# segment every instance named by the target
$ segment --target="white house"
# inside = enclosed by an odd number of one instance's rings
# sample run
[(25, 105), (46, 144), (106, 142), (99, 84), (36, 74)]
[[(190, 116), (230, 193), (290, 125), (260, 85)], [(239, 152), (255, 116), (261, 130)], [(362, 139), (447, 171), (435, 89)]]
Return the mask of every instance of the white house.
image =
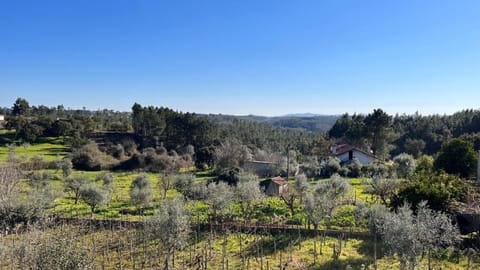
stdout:
[(0, 122), (1, 122), (5, 121), (5, 116), (0, 114)]
[(339, 145), (335, 145), (331, 146), (331, 155), (338, 158), (340, 161), (342, 163), (350, 161), (356, 159), (363, 165), (369, 164), (377, 159), (374, 155), (365, 151), (359, 149), (347, 144), (343, 144)]

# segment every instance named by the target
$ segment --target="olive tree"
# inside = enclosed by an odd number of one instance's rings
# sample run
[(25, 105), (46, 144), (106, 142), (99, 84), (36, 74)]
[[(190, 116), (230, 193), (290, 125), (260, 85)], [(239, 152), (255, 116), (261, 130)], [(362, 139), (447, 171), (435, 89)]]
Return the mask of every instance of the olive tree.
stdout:
[(215, 164), (218, 170), (223, 170), (241, 166), (243, 165), (244, 161), (251, 160), (252, 156), (250, 149), (246, 146), (232, 140), (228, 140), (219, 145), (215, 150)]
[(27, 180), (28, 184), (33, 188), (35, 189), (39, 189), (48, 185), (49, 185), (51, 179), (51, 175), (48, 171), (42, 172), (41, 172), (36, 171), (29, 175), (29, 176)]
[(61, 171), (62, 169), (62, 174), (64, 178), (69, 177), (72, 171), (73, 165), (70, 159), (69, 158), (65, 158), (61, 160), (59, 166), (60, 164)]
[(378, 240), (381, 235), (382, 230), (384, 222), (386, 218), (390, 213), (385, 205), (378, 204), (374, 204), (368, 208), (366, 206), (364, 203), (358, 203), (356, 207), (354, 214), (357, 226), (365, 224), (370, 231), (372, 235), (373, 239), (373, 249), (374, 269), (376, 270), (378, 269), (377, 260), (377, 246)]
[(349, 183), (346, 179), (341, 177), (337, 173), (331, 177), (331, 180), (322, 182), (316, 185), (315, 189), (315, 193), (317, 197), (322, 198), (323, 203), (322, 206), (324, 209), (326, 215), (327, 227), (331, 226), (330, 225), (330, 220), (332, 217), (336, 208), (346, 203), (345, 199), (347, 195), (351, 189), (351, 185)]
[(245, 221), (249, 221), (252, 215), (255, 211), (255, 209), (259, 201), (261, 201), (265, 196), (260, 187), (259, 183), (253, 179), (249, 181), (245, 181), (239, 182), (235, 188), (236, 201), (239, 203), (243, 217), (245, 218)]
[(384, 244), (392, 253), (396, 253), (400, 261), (400, 266), (401, 270), (413, 269), (417, 266), (419, 258), (422, 253), (422, 245), (418, 237), (417, 227), (415, 224), (415, 219), (409, 205), (405, 204), (396, 211), (398, 212), (389, 214), (385, 219), (382, 228), (382, 236)]
[(152, 196), (152, 190), (150, 182), (147, 175), (139, 175), (132, 181), (129, 192), (131, 201), (135, 206), (139, 208), (142, 213), (144, 208), (149, 206), (151, 202)]
[(106, 202), (107, 198), (107, 191), (99, 187), (93, 183), (88, 183), (90, 184), (83, 185), (80, 189), (80, 199), (84, 202), (90, 207), (91, 211), (91, 217), (93, 218), (94, 213), (96, 208), (100, 205)]
[(82, 186), (87, 184), (91, 182), (90, 181), (87, 176), (79, 175), (81, 176), (77, 176), (70, 178), (68, 178), (64, 180), (64, 185), (66, 190), (72, 192), (74, 196), (74, 201), (75, 205), (78, 204), (78, 200), (80, 199), (80, 190)]
[(114, 195), (116, 190), (115, 183), (116, 180), (115, 177), (112, 173), (102, 173), (97, 176), (96, 180), (102, 182), (103, 186), (102, 188), (104, 192), (106, 197), (104, 202), (108, 205), (109, 203), (112, 199), (113, 193)]
[(191, 174), (182, 174), (177, 176), (174, 180), (174, 181), (173, 185), (176, 190), (183, 195), (184, 199), (187, 200), (194, 197), (195, 193), (196, 183), (196, 179), (195, 175)]
[(428, 208), (425, 202), (421, 202), (418, 206), (416, 216), (407, 203), (398, 209), (396, 213), (391, 213), (385, 217), (381, 231), (384, 243), (391, 252), (397, 254), (400, 260), (402, 270), (410, 269), (413, 270), (418, 264), (421, 256), (427, 249), (428, 261), (428, 268), (431, 269), (431, 252), (444, 247), (452, 245), (458, 238), (459, 233), (457, 227), (452, 224), (450, 217), (443, 213), (434, 211)]
[(328, 157), (328, 159), (322, 163), (322, 170), (321, 174), (326, 177), (329, 177), (333, 175), (338, 172), (341, 168), (340, 161), (338, 158), (334, 157)]
[(231, 187), (227, 184), (223, 182), (217, 183), (219, 184), (211, 183), (206, 187), (206, 196), (205, 203), (210, 206), (212, 212), (212, 216), (213, 222), (217, 221), (218, 214), (224, 209), (233, 201), (234, 195)]
[[(170, 258), (175, 250), (182, 249), (188, 243), (189, 235), (191, 230), (190, 225), (190, 216), (184, 204), (181, 200), (173, 200), (171, 201), (165, 201), (161, 206), (159, 210), (153, 217), (146, 221), (145, 226), (145, 230), (148, 236), (152, 239), (158, 239), (158, 249), (165, 252), (164, 269), (171, 269), (169, 264)], [(176, 266), (172, 265), (172, 269)]]
[[(316, 262), (317, 253), (316, 244), (316, 240), (318, 233), (318, 226), (325, 220), (328, 228), (330, 225), (330, 220), (332, 217), (336, 208), (344, 203), (343, 200), (351, 188), (351, 187), (347, 180), (335, 174), (332, 176), (331, 180), (319, 183), (315, 188), (314, 192), (307, 194), (307, 195), (304, 201), (305, 212), (309, 221), (314, 227), (314, 262)], [(322, 245), (320, 249), (320, 255), (322, 252)]]
[(459, 231), (456, 225), (452, 224), (452, 219), (445, 213), (434, 211), (427, 206), (427, 202), (423, 201), (418, 205), (417, 209), (416, 222), (419, 234), (419, 240), (427, 250), (428, 266), (428, 270), (432, 269), (431, 262), (431, 255), (432, 251), (436, 251), (445, 247), (451, 246), (459, 240)]
[[(322, 207), (327, 204), (326, 197), (320, 195), (315, 192), (311, 193), (308, 193), (305, 198), (304, 203), (304, 207), (309, 223), (314, 226), (314, 263), (315, 265), (317, 258), (317, 244), (318, 228), (321, 223), (327, 216), (325, 207)], [(320, 254), (322, 254), (322, 249), (320, 249)]]
[(300, 201), (301, 203), (303, 202), (303, 198), (310, 188), (310, 184), (308, 182), (307, 178), (305, 174), (300, 174), (296, 176), (295, 177), (295, 184), (294, 182), (295, 189), (298, 193), (300, 197)]

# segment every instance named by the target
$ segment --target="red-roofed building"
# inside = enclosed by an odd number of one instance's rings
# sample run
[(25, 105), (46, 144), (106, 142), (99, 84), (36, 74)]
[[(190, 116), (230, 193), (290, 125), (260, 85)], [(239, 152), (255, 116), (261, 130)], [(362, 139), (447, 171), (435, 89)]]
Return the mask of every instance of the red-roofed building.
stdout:
[(278, 196), (282, 194), (288, 190), (288, 184), (287, 180), (279, 176), (263, 181), (259, 184), (264, 188), (264, 190), (267, 196)]
[(339, 159), (341, 163), (343, 163), (351, 161), (355, 159), (357, 160), (364, 165), (368, 164), (376, 160), (377, 158), (372, 154), (354, 147), (350, 145), (346, 144), (341, 144), (339, 145), (335, 145), (331, 146), (330, 151), (331, 149), (331, 155), (338, 158)]

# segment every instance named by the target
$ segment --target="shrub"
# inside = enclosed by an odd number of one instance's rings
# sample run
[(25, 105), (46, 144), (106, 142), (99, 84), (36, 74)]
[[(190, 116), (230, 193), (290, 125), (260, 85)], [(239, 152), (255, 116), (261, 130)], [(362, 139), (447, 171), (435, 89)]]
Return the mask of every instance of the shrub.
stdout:
[(389, 168), (385, 165), (381, 163), (370, 163), (362, 168), (362, 172), (365, 177), (384, 177), (384, 178), (389, 176)]
[(362, 166), (361, 162), (356, 159), (355, 159), (348, 163), (347, 167), (349, 170), (348, 177), (356, 178), (361, 176), (361, 173), (363, 165)]
[(426, 155), (422, 155), (417, 162), (416, 168), (416, 172), (419, 173), (427, 173), (432, 171), (434, 166), (433, 163), (433, 158), (430, 156)]
[(49, 269), (54, 270), (71, 269), (82, 270), (95, 269), (94, 257), (90, 256), (88, 250), (84, 247), (80, 246), (75, 243), (76, 240), (74, 235), (67, 230), (59, 233), (48, 235), (38, 232), (39, 237), (20, 242), (15, 250), (15, 256), (20, 269)]
[(100, 151), (96, 143), (91, 140), (89, 143), (82, 147), (74, 151), (72, 155), (72, 161), (73, 167), (80, 170), (95, 171), (106, 169), (114, 162), (111, 157)]
[(398, 155), (393, 159), (394, 163), (394, 167), (398, 177), (401, 178), (410, 179), (413, 175), (415, 171), (415, 159), (411, 155), (404, 153)]
[(323, 177), (329, 177), (338, 172), (340, 169), (341, 168), (340, 161), (338, 158), (332, 157), (328, 157), (328, 158), (324, 163), (322, 167), (321, 173)]
[(460, 139), (454, 139), (442, 146), (441, 150), (439, 152), (437, 157), (434, 162), (434, 165), (437, 170), (442, 170), (446, 172), (446, 173), (459, 175), (460, 177), (467, 178), (473, 177), (476, 173), (477, 163), (477, 153), (474, 151), (472, 143), (464, 141)]
[(397, 195), (391, 200), (391, 206), (396, 208), (402, 206), (405, 201), (411, 204), (414, 209), (422, 201), (426, 200), (432, 209), (438, 211), (451, 212), (453, 203), (459, 201), (464, 203), (467, 199), (467, 194), (469, 194), (468, 187), (463, 180), (457, 177), (443, 173), (438, 174), (430, 173), (425, 173), (415, 177), (413, 181), (400, 188)]

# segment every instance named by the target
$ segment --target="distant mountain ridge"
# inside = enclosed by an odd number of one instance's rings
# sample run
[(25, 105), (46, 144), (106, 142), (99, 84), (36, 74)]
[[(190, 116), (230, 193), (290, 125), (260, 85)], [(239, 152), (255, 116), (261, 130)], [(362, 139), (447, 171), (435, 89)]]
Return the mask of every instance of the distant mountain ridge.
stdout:
[(298, 114), (290, 114), (283, 116), (276, 116), (270, 117), (266, 116), (250, 115), (239, 116), (229, 115), (215, 114), (203, 115), (215, 122), (227, 122), (233, 119), (239, 119), (243, 120), (263, 123), (270, 124), (274, 126), (285, 128), (293, 128), (304, 129), (310, 131), (325, 132), (329, 131), (336, 121), (341, 116), (337, 115), (318, 115), (310, 113), (302, 113)]
[(278, 117), (311, 117), (324, 116), (328, 116), (326, 115), (312, 113), (308, 113), (308, 112), (306, 113), (298, 113), (288, 114), (281, 116)]

